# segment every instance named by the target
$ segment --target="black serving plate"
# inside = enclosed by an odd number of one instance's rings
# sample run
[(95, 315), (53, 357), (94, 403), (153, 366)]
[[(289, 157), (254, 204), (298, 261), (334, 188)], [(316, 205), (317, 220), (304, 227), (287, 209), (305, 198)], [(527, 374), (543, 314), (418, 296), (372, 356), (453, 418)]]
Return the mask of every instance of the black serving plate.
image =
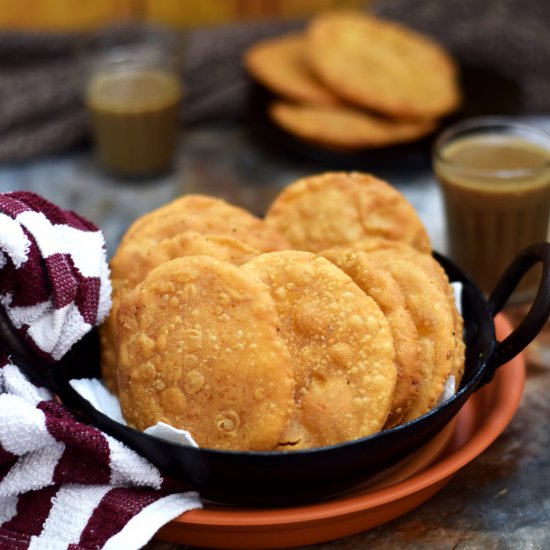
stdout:
[[(407, 457), (438, 434), (458, 412), (470, 396), (481, 386), (491, 380), (497, 368), (518, 354), (540, 331), (550, 315), (550, 243), (543, 243), (524, 249), (502, 276), (488, 300), (463, 271), (443, 256), (435, 255), (452, 281), (460, 281), (463, 286), (462, 297), (466, 350), (465, 372), (458, 392), (445, 402), (418, 419), (364, 438), (327, 447), (287, 452), (256, 452), (224, 451), (180, 446), (134, 430), (112, 420), (98, 411), (69, 385), (68, 379), (99, 374), (97, 334), (93, 333), (79, 343), (58, 363), (52, 366), (47, 365), (22, 342), (10, 322), (4, 310), (0, 307), (0, 338), (18, 366), (32, 378), (53, 390), (66, 405), (87, 421), (136, 450), (165, 472), (188, 483), (206, 499), (232, 505), (276, 506), (310, 502), (328, 498), (353, 488)], [(501, 310), (525, 273), (537, 262), (543, 263), (542, 276), (537, 296), (522, 323), (502, 342), (496, 341), (494, 316)]]
[(484, 69), (463, 65), (460, 69), (460, 83), (463, 94), (463, 105), (456, 113), (442, 120), (437, 130), (425, 137), (414, 142), (381, 148), (356, 150), (350, 152), (325, 149), (299, 139), (276, 125), (270, 119), (267, 113), (267, 105), (277, 97), (258, 83), (253, 83), (250, 94), (248, 115), (250, 127), (261, 143), (267, 148), (284, 152), (297, 159), (312, 161), (334, 169), (351, 170), (371, 170), (384, 167), (427, 168), (431, 163), (431, 150), (433, 142), (440, 129), (450, 124), (466, 118), (488, 115), (520, 115), (521, 95), (521, 87), (514, 81)]

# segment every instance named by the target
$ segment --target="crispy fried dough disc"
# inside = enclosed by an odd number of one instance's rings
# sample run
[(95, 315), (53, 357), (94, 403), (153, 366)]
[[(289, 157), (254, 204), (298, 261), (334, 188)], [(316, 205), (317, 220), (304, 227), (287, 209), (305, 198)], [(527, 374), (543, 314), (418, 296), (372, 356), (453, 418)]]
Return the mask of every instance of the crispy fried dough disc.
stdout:
[(453, 369), (453, 356), (456, 345), (453, 311), (447, 295), (441, 288), (435, 276), (420, 268), (418, 264), (410, 259), (400, 257), (394, 253), (389, 254), (384, 251), (374, 251), (369, 253), (379, 261), (392, 275), (402, 290), (407, 309), (410, 313), (417, 330), (420, 346), (421, 363), (424, 370), (417, 397), (405, 417), (405, 421), (413, 419), (427, 412), (436, 405), (444, 390), (445, 384)]
[(384, 118), (366, 111), (343, 106), (327, 106), (301, 105), (283, 101), (275, 101), (269, 107), (268, 113), (273, 122), (291, 134), (314, 145), (330, 149), (343, 150), (348, 150), (383, 147), (413, 141), (422, 137), (434, 130), (435, 124), (432, 120), (412, 121)]
[(275, 306), (267, 287), (234, 265), (205, 256), (190, 256), (166, 262), (152, 271), (121, 303), (117, 315), (120, 346), (119, 353), (119, 386), (122, 411), (130, 425), (142, 430), (160, 421), (189, 430), (201, 447), (242, 450), (270, 450), (279, 442), (292, 410), (294, 383), (288, 350), (279, 333), (279, 320)]
[(259, 253), (259, 251), (237, 239), (226, 235), (210, 234), (204, 234), (192, 231), (188, 231), (158, 241), (154, 239), (145, 239), (141, 241), (130, 242), (116, 253), (111, 260), (110, 265), (112, 278), (124, 280), (126, 286), (132, 288), (142, 281), (149, 272), (160, 264), (178, 257), (196, 255), (207, 255), (237, 265), (241, 265)]
[(335, 105), (341, 103), (340, 99), (329, 89), (324, 85), (312, 71), (307, 62), (305, 51), (305, 37), (301, 34), (296, 33), (268, 39), (259, 42), (250, 47), (245, 54), (245, 66), (251, 76), (273, 92), (293, 100), (314, 105)]
[(142, 281), (149, 272), (166, 261), (185, 256), (196, 255), (205, 255), (229, 262), (235, 265), (240, 265), (260, 253), (247, 245), (233, 238), (222, 235), (205, 235), (194, 232), (186, 232), (157, 242), (155, 239), (131, 240), (117, 250), (110, 263), (113, 288), (112, 297), (112, 307), (109, 315), (99, 329), (101, 349), (101, 366), (102, 376), (107, 386), (114, 392), (118, 392), (117, 369), (116, 315), (120, 303), (126, 294)]
[(322, 174), (303, 178), (286, 187), (273, 202), (266, 216), (266, 222), (284, 235), (294, 248), (316, 252), (337, 246), (345, 246), (355, 242), (374, 237), (382, 237), (407, 243), (422, 251), (431, 251), (430, 239), (422, 222), (413, 207), (399, 191), (384, 181), (367, 174), (356, 172), (329, 172)]
[(204, 195), (188, 194), (179, 197), (161, 206), (154, 210), (148, 212), (136, 219), (130, 226), (123, 237), (121, 245), (131, 238), (135, 233), (139, 233), (140, 229), (145, 226), (151, 221), (162, 217), (168, 214), (175, 213), (194, 215), (199, 215), (207, 213), (219, 207), (219, 202), (225, 203), (217, 198)]
[(337, 94), (356, 104), (393, 117), (434, 119), (455, 110), (461, 101), (457, 81), (457, 71), (454, 61), (441, 47), (430, 38), (400, 25), (359, 12), (335, 11), (322, 14), (313, 20), (306, 33), (308, 59), (314, 71), (323, 82)]
[(380, 430), (385, 423), (391, 406), (396, 380), (395, 352), (388, 322), (376, 302), (369, 297), (342, 271), (327, 259), (302, 251), (283, 251), (259, 255), (241, 267), (245, 272), (255, 275), (269, 287), (281, 320), (281, 334), (287, 345), (291, 355), (296, 384), (295, 395), (295, 412), (280, 441), (280, 450), (324, 446), (369, 435)]
[(120, 246), (125, 246), (128, 241), (149, 238), (159, 241), (185, 231), (195, 231), (207, 234), (227, 235), (238, 239), (261, 251), (279, 250), (288, 248), (288, 244), (278, 232), (248, 211), (218, 198), (202, 195), (185, 195), (135, 220), (124, 236)]
[(409, 246), (402, 243), (394, 242), (382, 239), (373, 239), (356, 245), (364, 250), (378, 250), (380, 256), (385, 254), (387, 261), (391, 261), (391, 258), (396, 254), (400, 257), (404, 257), (409, 259), (414, 262), (437, 282), (442, 291), (446, 294), (449, 303), (453, 314), (454, 335), (456, 344), (453, 351), (453, 367), (451, 373), (453, 375), (455, 383), (455, 389), (458, 389), (462, 377), (464, 372), (465, 362), (465, 346), (463, 338), (463, 319), (456, 305), (456, 300), (454, 291), (444, 270), (434, 257), (428, 254), (423, 254)]
[(321, 252), (320, 255), (328, 259), (349, 275), (356, 284), (369, 296), (376, 302), (388, 320), (396, 352), (397, 380), (389, 417), (385, 425), (386, 429), (399, 424), (403, 419), (416, 398), (422, 375), (422, 366), (420, 362), (419, 344), (417, 331), (410, 314), (407, 309), (401, 289), (387, 269), (383, 268), (381, 264), (366, 252), (347, 248), (337, 248)]

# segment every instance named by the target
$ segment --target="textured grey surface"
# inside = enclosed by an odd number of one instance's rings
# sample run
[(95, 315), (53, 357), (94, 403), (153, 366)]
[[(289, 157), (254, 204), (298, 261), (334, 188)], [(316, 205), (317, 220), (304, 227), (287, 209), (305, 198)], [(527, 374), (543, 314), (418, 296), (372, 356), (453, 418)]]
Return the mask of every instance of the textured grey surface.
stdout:
[[(418, 508), (386, 525), (349, 537), (308, 547), (317, 550), (355, 550), (367, 548), (438, 549), (550, 549), (550, 377), (549, 367), (536, 366), (535, 358), (528, 370), (526, 387), (520, 408), (509, 426), (490, 448), (459, 472), (442, 491)], [(123, 182), (104, 174), (98, 167), (88, 150), (22, 165), (0, 168), (0, 191), (19, 189), (34, 190), (64, 207), (73, 209), (91, 219), (104, 230), (110, 254), (125, 230), (134, 218), (182, 193), (195, 192), (218, 195), (261, 214), (280, 188), (301, 176), (328, 170), (329, 166), (291, 159), (274, 150), (260, 148), (247, 131), (237, 125), (188, 131), (183, 137), (175, 171), (166, 177), (138, 183)], [(404, 192), (418, 210), (438, 250), (445, 251), (443, 232), (444, 228), (439, 193), (429, 170), (400, 170), (390, 168), (376, 171), (376, 175), (386, 178)], [(157, 540), (147, 545), (147, 550), (173, 550), (187, 548)], [(550, 128), (550, 119), (535, 119), (534, 123), (544, 128)]]

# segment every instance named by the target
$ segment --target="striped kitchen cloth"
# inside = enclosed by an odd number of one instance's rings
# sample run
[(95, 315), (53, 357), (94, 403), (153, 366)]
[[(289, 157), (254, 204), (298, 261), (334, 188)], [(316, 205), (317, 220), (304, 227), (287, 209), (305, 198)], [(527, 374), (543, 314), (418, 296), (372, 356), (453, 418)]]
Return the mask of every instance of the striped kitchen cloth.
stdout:
[[(80, 421), (47, 390), (31, 383), (0, 347), (0, 549), (131, 549), (143, 547), (162, 525), (184, 512), (201, 506), (199, 496), (180, 483), (164, 476), (156, 467), (115, 439)], [(110, 288), (103, 236), (93, 224), (74, 213), (62, 210), (36, 194), (26, 192), (0, 193), (0, 301), (17, 330), (27, 345), (53, 364), (64, 355), (73, 344), (104, 319), (110, 309)]]

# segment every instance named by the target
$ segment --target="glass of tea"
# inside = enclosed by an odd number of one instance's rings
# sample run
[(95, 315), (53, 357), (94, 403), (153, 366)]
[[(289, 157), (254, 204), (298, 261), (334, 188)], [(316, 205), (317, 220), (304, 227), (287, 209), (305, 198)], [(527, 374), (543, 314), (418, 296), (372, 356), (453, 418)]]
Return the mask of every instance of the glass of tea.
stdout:
[(161, 27), (137, 24), (126, 24), (105, 29), (91, 37), (83, 47), (82, 55), (85, 72), (85, 100), (90, 116), (91, 125), (100, 162), (109, 171), (121, 176), (134, 177), (148, 177), (168, 171), (172, 167), (180, 130), (180, 117), (183, 92), (181, 75), (182, 45), (178, 35)]
[[(516, 254), (525, 246), (547, 240), (550, 209), (550, 135), (539, 130), (516, 122), (509, 117), (481, 117), (456, 123), (443, 131), (435, 142), (433, 154), (433, 166), (443, 194), (446, 217), (449, 254), (473, 279), (484, 293), (490, 293), (499, 277)], [(528, 300), (533, 296), (540, 276), (534, 267), (521, 283), (511, 301), (517, 303)]]

